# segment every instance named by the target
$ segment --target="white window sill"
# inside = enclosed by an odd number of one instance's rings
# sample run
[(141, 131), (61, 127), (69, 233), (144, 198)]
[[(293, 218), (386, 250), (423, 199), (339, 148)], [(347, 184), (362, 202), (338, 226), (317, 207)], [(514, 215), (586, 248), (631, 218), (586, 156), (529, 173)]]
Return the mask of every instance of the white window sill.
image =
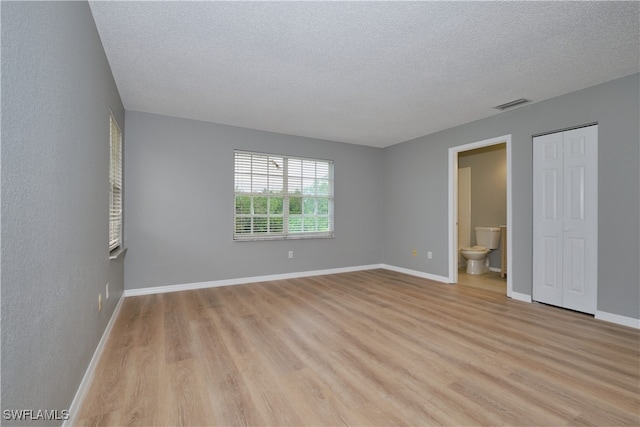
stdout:
[(109, 257), (110, 260), (115, 260), (122, 256), (126, 253), (127, 249), (128, 248), (120, 247), (119, 247), (110, 252)]
[(267, 241), (290, 240), (322, 239), (332, 239), (335, 237), (334, 234), (326, 235), (303, 235), (271, 236), (260, 236), (240, 237), (236, 237), (232, 240), (235, 242), (244, 242)]

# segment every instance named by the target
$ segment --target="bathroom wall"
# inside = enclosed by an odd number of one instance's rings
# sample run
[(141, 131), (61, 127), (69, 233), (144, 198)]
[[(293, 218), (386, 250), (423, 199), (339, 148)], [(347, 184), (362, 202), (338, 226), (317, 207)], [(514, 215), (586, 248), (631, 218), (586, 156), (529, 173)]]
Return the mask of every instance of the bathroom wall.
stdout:
[[(506, 210), (507, 203), (506, 196), (506, 144), (500, 144), (459, 153), (458, 164), (460, 168), (465, 167), (471, 167), (471, 244), (476, 246), (475, 226), (497, 226), (506, 224), (507, 215)], [(502, 247), (490, 252), (490, 267), (500, 268)]]

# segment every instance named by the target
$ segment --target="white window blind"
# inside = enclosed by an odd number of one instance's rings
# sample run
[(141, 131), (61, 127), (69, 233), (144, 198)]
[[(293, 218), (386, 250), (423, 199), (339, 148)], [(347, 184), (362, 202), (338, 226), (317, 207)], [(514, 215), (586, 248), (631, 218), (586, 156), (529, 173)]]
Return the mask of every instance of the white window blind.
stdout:
[(118, 248), (122, 245), (122, 204), (122, 133), (112, 113), (110, 115), (110, 157), (109, 180), (110, 187), (109, 196), (109, 250), (112, 251)]
[(318, 238), (333, 237), (334, 226), (333, 169), (333, 161), (310, 159), (242, 151), (235, 151), (234, 182), (235, 193), (234, 214), (234, 240), (286, 239), (291, 238)]

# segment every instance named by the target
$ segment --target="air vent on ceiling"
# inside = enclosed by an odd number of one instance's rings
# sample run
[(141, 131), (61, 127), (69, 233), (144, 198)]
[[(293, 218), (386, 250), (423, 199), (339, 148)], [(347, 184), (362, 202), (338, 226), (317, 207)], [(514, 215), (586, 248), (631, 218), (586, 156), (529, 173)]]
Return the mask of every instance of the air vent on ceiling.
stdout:
[(494, 107), (495, 109), (504, 110), (520, 105), (531, 102), (530, 100), (523, 98), (515, 100)]

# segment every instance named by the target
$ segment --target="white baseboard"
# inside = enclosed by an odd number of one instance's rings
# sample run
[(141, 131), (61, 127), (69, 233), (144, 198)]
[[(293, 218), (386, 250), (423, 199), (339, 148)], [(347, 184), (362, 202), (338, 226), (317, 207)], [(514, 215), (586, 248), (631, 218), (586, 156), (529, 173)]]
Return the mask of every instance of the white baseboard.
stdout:
[(367, 265), (320, 270), (299, 272), (250, 277), (202, 282), (142, 288), (125, 290), (124, 297), (165, 293), (208, 288), (252, 283), (314, 276), (343, 273), (381, 268), (385, 268), (383, 264)]
[(530, 303), (532, 302), (532, 298), (531, 295), (525, 294), (520, 293), (512, 291), (511, 293), (511, 297), (512, 299), (525, 302)]
[(386, 264), (382, 264), (381, 267), (382, 268), (393, 271), (415, 276), (427, 279), (449, 284), (450, 282), (448, 277), (437, 275), (432, 274), (414, 270), (404, 268)]
[(595, 319), (596, 319), (613, 323), (638, 329), (640, 329), (640, 319), (609, 313), (601, 311), (596, 311), (595, 315)]
[(502, 271), (501, 268), (495, 267), (489, 267), (489, 270), (493, 272), (500, 272)]
[(235, 285), (269, 281), (325, 275), (367, 270), (376, 269), (380, 268), (407, 274), (440, 282), (445, 283), (449, 283), (448, 277), (441, 276), (395, 266), (384, 264), (372, 264), (367, 265), (339, 268), (289, 273), (231, 279), (227, 279), (212, 281), (142, 288), (124, 290), (124, 296), (126, 297), (174, 292)]
[(105, 346), (121, 307), (125, 298), (124, 293), (120, 298), (103, 333), (101, 338), (95, 350), (76, 393), (69, 408), (70, 418), (64, 421), (61, 427), (69, 427), (74, 425), (74, 417), (78, 415), (81, 405), (85, 398), (91, 384), (98, 362), (99, 362)]

